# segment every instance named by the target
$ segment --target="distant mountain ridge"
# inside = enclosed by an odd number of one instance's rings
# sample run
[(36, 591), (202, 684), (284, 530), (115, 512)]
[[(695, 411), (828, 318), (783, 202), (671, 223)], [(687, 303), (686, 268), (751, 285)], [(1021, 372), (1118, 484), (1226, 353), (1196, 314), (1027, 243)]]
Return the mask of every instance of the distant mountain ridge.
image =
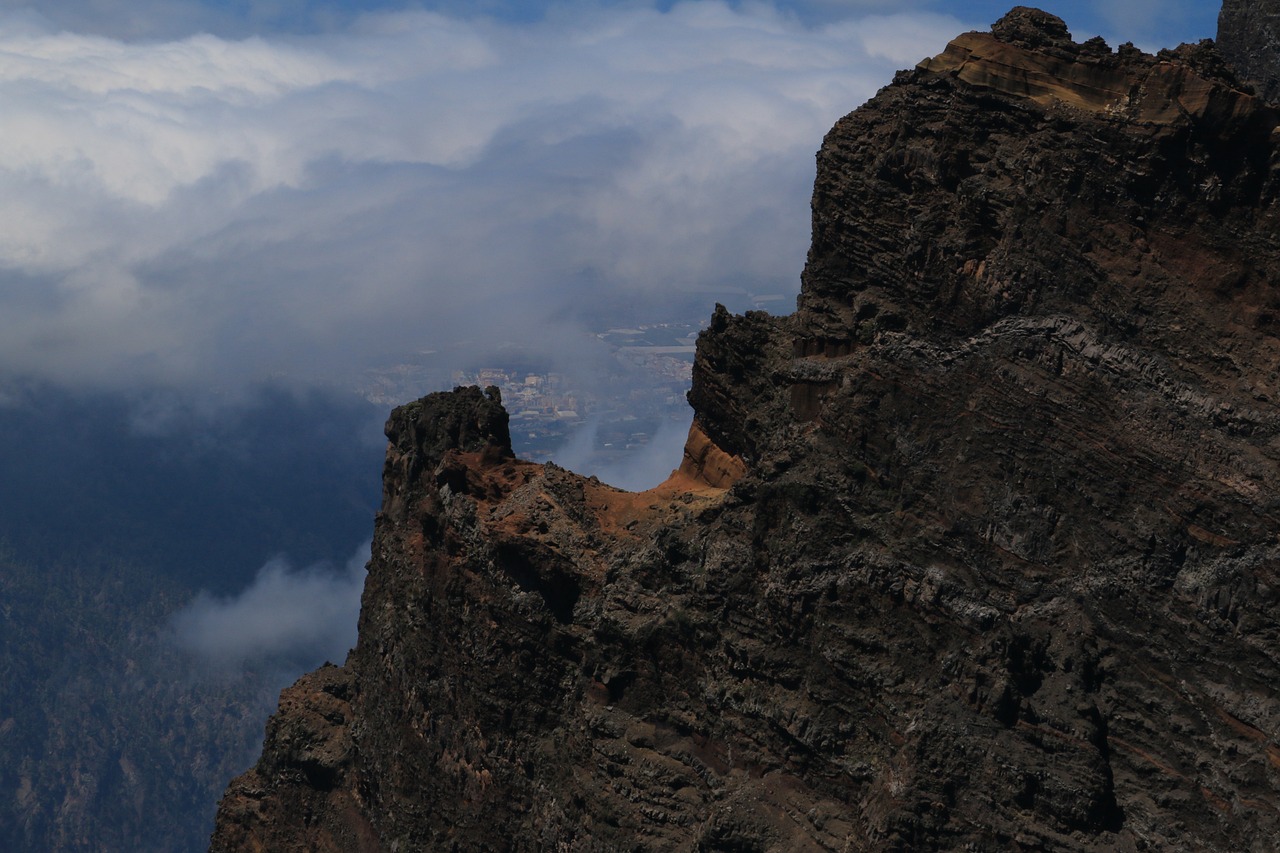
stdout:
[(1280, 110), (1246, 86), (1211, 41), (1152, 54), (1071, 39), (1060, 18), (1018, 6), (985, 33), (965, 33), (836, 124), (818, 151), (811, 246), (794, 315), (716, 313), (700, 338), (689, 399), (696, 413), (682, 464), (665, 485), (637, 494), (514, 457), (500, 394), (473, 388), (430, 396), (393, 412), (358, 645), (345, 664), (315, 671), (284, 692), (256, 767), (231, 783), (220, 806), (212, 850), (1271, 850), (1280, 831), (1280, 357)]

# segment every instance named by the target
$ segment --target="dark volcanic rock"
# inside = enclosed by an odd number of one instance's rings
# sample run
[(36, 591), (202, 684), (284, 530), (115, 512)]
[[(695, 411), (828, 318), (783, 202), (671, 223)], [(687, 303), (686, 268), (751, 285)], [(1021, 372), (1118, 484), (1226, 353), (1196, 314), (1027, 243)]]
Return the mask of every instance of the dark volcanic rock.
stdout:
[(285, 694), (258, 767), (231, 784), (221, 809), (214, 849), (547, 850), (1271, 850), (1280, 828), (1280, 517), (1280, 258), (1274, 109), (1239, 89), (1208, 43), (1152, 56), (1070, 41), (1057, 18), (1019, 8), (987, 34), (967, 33), (836, 125), (819, 151), (811, 250), (794, 316), (716, 314), (700, 341), (691, 397), (696, 416), (682, 470), (656, 491), (630, 495), (559, 469), (511, 459), (495, 402), (472, 390), (434, 396), (395, 413), (357, 648), (339, 674), (325, 669)]
[(1218, 45), (1223, 55), (1241, 77), (1255, 86), (1259, 95), (1273, 102), (1280, 100), (1280, 3), (1275, 0), (1224, 0), (1218, 21)]

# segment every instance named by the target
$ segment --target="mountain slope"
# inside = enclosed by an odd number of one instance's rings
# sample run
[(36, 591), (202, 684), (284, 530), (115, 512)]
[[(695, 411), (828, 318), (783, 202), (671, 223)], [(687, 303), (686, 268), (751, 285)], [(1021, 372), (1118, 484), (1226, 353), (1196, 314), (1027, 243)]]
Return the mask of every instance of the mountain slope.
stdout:
[(1154, 55), (1071, 40), (1060, 19), (1019, 6), (986, 33), (965, 34), (835, 125), (818, 154), (812, 246), (794, 316), (716, 314), (700, 341), (690, 400), (696, 413), (682, 469), (660, 488), (636, 495), (513, 457), (500, 400), (473, 388), (432, 396), (394, 413), (358, 646), (345, 665), (315, 672), (284, 693), (257, 767), (232, 783), (220, 807), (213, 849), (458, 850), (1269, 849), (1280, 828), (1280, 707), (1272, 687), (1280, 676), (1280, 418), (1275, 109), (1244, 91), (1210, 43)]

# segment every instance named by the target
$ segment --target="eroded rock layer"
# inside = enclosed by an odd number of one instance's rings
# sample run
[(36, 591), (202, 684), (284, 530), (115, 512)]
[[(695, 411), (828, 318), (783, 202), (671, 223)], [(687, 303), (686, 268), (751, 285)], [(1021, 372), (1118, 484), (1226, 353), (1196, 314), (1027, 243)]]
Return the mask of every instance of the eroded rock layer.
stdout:
[(1057, 18), (1019, 7), (987, 33), (967, 33), (834, 126), (819, 151), (811, 250), (795, 315), (717, 313), (700, 339), (691, 394), (696, 419), (681, 468), (665, 486), (639, 495), (513, 457), (497, 395), (464, 388), (396, 410), (388, 424), (389, 449), (357, 647), (344, 667), (320, 670), (285, 692), (258, 765), (227, 789), (214, 839), (215, 850), (1273, 850), (1280, 827), (1280, 289), (1276, 111), (1243, 90), (1209, 43), (1155, 55), (1072, 41)]

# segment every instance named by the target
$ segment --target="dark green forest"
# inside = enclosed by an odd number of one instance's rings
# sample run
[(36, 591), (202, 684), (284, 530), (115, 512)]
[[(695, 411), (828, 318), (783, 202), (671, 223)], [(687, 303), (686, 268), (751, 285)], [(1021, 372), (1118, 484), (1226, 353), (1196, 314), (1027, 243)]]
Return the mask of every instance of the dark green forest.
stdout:
[(170, 618), (200, 591), (227, 596), (245, 587), (265, 561), (283, 553), (294, 565), (341, 564), (369, 536), (379, 488), (382, 411), (359, 400), (267, 390), (250, 400), (215, 407), (104, 395), (88, 398), (39, 388), (25, 389), (0, 408), (0, 792), (0, 850), (197, 850), (205, 847), (217, 798), (229, 779), (252, 763), (278, 690), (316, 661), (256, 659), (231, 667), (213, 667), (174, 644)]

